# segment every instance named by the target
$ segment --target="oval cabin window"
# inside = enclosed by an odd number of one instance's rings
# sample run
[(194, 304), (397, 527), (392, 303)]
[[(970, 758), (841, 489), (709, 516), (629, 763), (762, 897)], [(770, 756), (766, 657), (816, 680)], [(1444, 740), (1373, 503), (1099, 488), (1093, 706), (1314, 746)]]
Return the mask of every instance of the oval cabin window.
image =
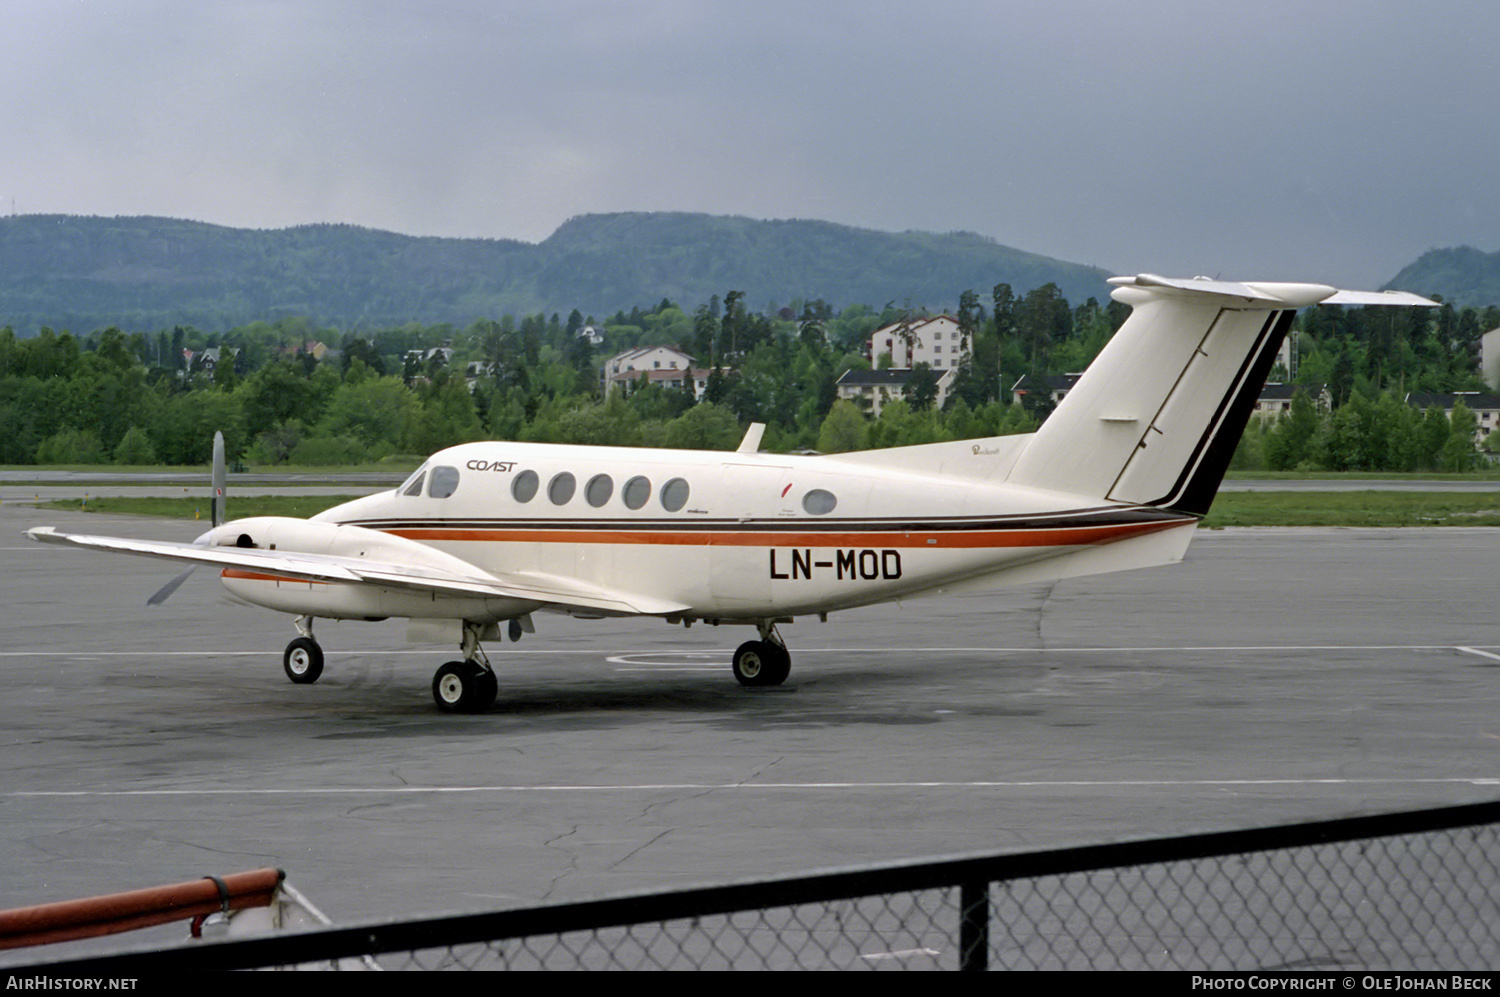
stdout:
[(519, 503), (528, 503), (535, 497), (539, 486), (539, 478), (537, 472), (528, 469), (520, 473), (512, 482), (511, 490), (513, 498)]
[(576, 492), (576, 480), (573, 474), (569, 472), (561, 472), (552, 478), (548, 487), (548, 498), (553, 504), (561, 506), (570, 501)]
[(629, 479), (622, 488), (622, 499), (627, 507), (632, 510), (640, 510), (648, 501), (651, 494), (651, 482), (645, 476), (636, 476)]
[(813, 489), (805, 494), (803, 500), (803, 506), (806, 512), (813, 515), (825, 515), (833, 511), (837, 504), (836, 496), (824, 489)]
[(663, 486), (661, 493), (661, 503), (668, 512), (676, 512), (680, 510), (686, 505), (690, 492), (689, 484), (683, 478), (673, 478)]
[(599, 474), (591, 478), (585, 488), (585, 496), (588, 503), (591, 507), (600, 508), (608, 502), (613, 493), (613, 480), (608, 474)]

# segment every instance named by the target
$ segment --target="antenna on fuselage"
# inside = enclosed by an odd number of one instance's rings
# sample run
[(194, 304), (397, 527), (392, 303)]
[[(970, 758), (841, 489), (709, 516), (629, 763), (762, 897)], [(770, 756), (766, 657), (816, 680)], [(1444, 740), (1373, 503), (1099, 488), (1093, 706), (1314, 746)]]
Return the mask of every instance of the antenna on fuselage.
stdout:
[(766, 426), (762, 423), (751, 423), (745, 435), (737, 449), (738, 453), (753, 453), (758, 452), (761, 440)]

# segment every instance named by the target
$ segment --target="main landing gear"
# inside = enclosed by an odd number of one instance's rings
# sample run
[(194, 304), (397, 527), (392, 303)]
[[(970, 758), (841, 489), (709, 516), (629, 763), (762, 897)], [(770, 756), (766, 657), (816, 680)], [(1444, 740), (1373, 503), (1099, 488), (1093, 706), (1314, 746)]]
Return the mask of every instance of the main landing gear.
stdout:
[(477, 713), (487, 711), (493, 704), (498, 694), (498, 680), (479, 644), (479, 638), (484, 628), (483, 624), (464, 620), (462, 643), (463, 660), (448, 662), (437, 669), (433, 680), (432, 689), (434, 701), (442, 711), (452, 713)]
[(774, 686), (782, 684), (788, 678), (790, 670), (790, 655), (773, 622), (759, 623), (761, 639), (744, 642), (734, 653), (731, 666), (736, 679), (742, 686)]
[(472, 659), (445, 663), (436, 671), (432, 686), (434, 700), (441, 711), (453, 713), (478, 713), (487, 710), (495, 701), (498, 691), (498, 681), (494, 672), (487, 663)]
[[(447, 713), (481, 713), (493, 706), (498, 694), (498, 679), (479, 642), (487, 628), (486, 624), (464, 621), (461, 645), (463, 659), (449, 662), (437, 668), (432, 683), (432, 694), (437, 707)], [(732, 661), (732, 672), (740, 685), (750, 687), (767, 687), (782, 685), (790, 675), (790, 654), (773, 621), (758, 621), (760, 639), (745, 642), (735, 650)], [(324, 655), (312, 632), (312, 617), (302, 616), (294, 620), (299, 636), (286, 645), (283, 662), (286, 674), (294, 684), (311, 684), (318, 680), (324, 668)], [(510, 638), (516, 641), (524, 629), (529, 630), (529, 622), (511, 621)]]
[[(459, 713), (476, 713), (485, 711), (493, 705), (498, 693), (498, 680), (478, 642), (485, 625), (464, 621), (461, 647), (465, 659), (446, 663), (437, 669), (432, 684), (433, 698), (439, 708), (446, 712)], [(312, 632), (312, 617), (303, 616), (294, 620), (299, 635), (285, 647), (283, 662), (287, 677), (295, 684), (313, 684), (321, 676), (324, 665), (324, 655)], [(520, 624), (512, 627), (512, 639), (519, 638)]]

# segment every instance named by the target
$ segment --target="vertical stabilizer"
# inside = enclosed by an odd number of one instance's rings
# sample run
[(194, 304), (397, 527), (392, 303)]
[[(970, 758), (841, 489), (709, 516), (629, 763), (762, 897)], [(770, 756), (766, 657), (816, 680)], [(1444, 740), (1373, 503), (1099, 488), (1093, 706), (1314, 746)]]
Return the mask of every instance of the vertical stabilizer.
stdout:
[(1115, 280), (1114, 299), (1133, 306), (1133, 313), (1020, 454), (1008, 479), (1014, 483), (1200, 515), (1207, 512), (1297, 309), (1325, 301), (1341, 303), (1433, 304), (1416, 296), (1345, 293), (1324, 285), (1175, 280), (1143, 275)]

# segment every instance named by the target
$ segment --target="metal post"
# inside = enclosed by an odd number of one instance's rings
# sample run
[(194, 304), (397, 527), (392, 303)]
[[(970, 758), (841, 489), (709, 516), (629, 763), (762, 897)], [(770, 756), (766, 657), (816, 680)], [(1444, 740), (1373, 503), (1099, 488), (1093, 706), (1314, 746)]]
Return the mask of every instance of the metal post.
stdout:
[(984, 971), (988, 969), (987, 962), (989, 943), (989, 901), (987, 881), (967, 881), (960, 884), (960, 930), (959, 935), (960, 971)]

